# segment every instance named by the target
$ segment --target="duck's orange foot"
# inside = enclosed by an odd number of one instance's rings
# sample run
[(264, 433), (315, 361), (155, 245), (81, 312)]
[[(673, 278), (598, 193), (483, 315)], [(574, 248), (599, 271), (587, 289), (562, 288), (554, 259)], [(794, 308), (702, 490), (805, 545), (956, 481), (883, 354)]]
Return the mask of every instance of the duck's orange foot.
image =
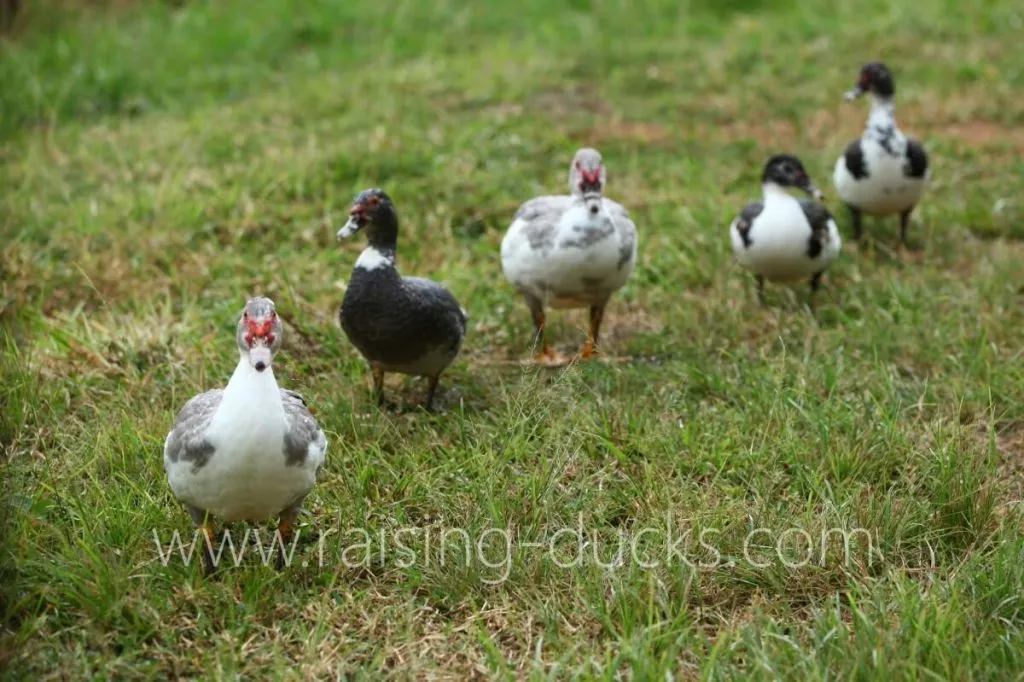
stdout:
[(586, 360), (599, 358), (601, 354), (594, 343), (588, 340), (582, 348), (579, 354), (579, 359)]
[(534, 356), (535, 363), (547, 366), (554, 367), (565, 365), (571, 359), (559, 353), (549, 346), (546, 346)]

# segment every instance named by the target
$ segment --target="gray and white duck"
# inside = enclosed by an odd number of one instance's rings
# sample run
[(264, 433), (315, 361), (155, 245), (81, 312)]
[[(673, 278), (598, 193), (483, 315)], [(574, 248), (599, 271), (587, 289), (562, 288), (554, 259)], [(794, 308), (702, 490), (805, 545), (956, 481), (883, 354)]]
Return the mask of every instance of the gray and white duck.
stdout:
[(339, 239), (350, 237), (365, 228), (369, 242), (356, 261), (339, 313), (341, 327), (350, 341), (370, 364), (377, 404), (384, 404), (383, 381), (386, 372), (426, 377), (429, 383), (424, 406), (429, 412), (432, 408), (440, 376), (458, 354), (467, 329), (467, 314), (450, 292), (440, 284), (420, 277), (402, 276), (395, 265), (399, 220), (393, 201), (383, 190), (374, 188), (360, 192), (350, 210), (348, 222), (336, 233)]
[(812, 182), (801, 161), (793, 155), (777, 154), (768, 159), (762, 174), (763, 199), (746, 205), (730, 226), (731, 245), (737, 262), (755, 274), (759, 299), (763, 300), (764, 280), (781, 282), (809, 279), (812, 294), (819, 288), (822, 275), (841, 250), (841, 240), (835, 221), (825, 206), (817, 201), (795, 198), (786, 188), (797, 188), (815, 199), (821, 199), (823, 195)]
[(284, 565), (284, 551), (292, 540), (295, 521), (326, 457), (327, 439), (299, 393), (278, 387), (271, 363), (282, 342), (282, 326), (272, 300), (258, 296), (247, 301), (234, 333), (240, 359), (226, 387), (209, 390), (193, 397), (182, 407), (164, 443), (164, 466), (172, 492), (182, 502), (197, 526), (205, 532), (204, 562), (207, 575), (216, 568), (211, 550), (216, 544), (215, 518), (224, 521), (260, 521), (277, 516), (281, 546), (277, 567)]
[(601, 154), (596, 149), (582, 148), (576, 152), (569, 170), (569, 195), (542, 196), (531, 199), (519, 208), (501, 244), (502, 266), (507, 279), (524, 298), (530, 310), (537, 336), (536, 361), (559, 365), (566, 360), (553, 350), (545, 337), (546, 307), (559, 309), (588, 308), (590, 319), (588, 338), (579, 355), (586, 360), (595, 354), (601, 323), (609, 298), (626, 284), (635, 266), (637, 246), (637, 229), (623, 205), (603, 196), (607, 175)]
[(924, 195), (930, 179), (929, 158), (923, 146), (916, 140), (906, 136), (897, 126), (894, 110), (894, 81), (889, 69), (879, 61), (863, 65), (856, 86), (845, 95), (845, 100), (852, 101), (866, 94), (871, 94), (872, 106), (862, 137), (850, 143), (835, 164), (833, 181), (839, 197), (848, 207), (851, 214), (855, 239), (862, 237), (862, 214), (877, 216), (900, 215), (901, 244), (907, 244), (907, 231), (911, 214)]

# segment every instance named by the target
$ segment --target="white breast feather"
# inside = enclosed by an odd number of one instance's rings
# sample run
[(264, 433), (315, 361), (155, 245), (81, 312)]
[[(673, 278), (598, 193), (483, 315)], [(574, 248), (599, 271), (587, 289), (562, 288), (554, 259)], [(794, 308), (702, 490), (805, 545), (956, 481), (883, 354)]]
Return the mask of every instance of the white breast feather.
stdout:
[(764, 210), (754, 219), (748, 235), (752, 245), (746, 247), (737, 228), (738, 219), (731, 224), (730, 234), (733, 251), (738, 263), (753, 272), (773, 281), (790, 281), (807, 277), (820, 271), (835, 259), (841, 248), (841, 239), (834, 220), (828, 222), (828, 238), (817, 258), (811, 259), (808, 255), (811, 228), (799, 203), (791, 197), (775, 197), (765, 202)]
[(899, 154), (894, 156), (885, 151), (875, 139), (867, 138), (860, 140), (868, 177), (858, 179), (853, 177), (847, 169), (844, 155), (840, 156), (834, 168), (833, 183), (842, 201), (872, 215), (885, 215), (904, 211), (916, 205), (923, 196), (928, 184), (928, 173), (924, 179), (905, 176), (906, 159), (904, 152), (907, 140), (898, 132), (893, 144)]
[(168, 480), (172, 490), (178, 498), (225, 521), (248, 520), (261, 520), (274, 516), (311, 490), (315, 482), (317, 469), (323, 461), (324, 454), (318, 446), (310, 447), (309, 456), (301, 465), (287, 466), (284, 451), (285, 417), (278, 389), (270, 371), (255, 375), (261, 384), (240, 387), (240, 391), (232, 393), (230, 385), (218, 410), (205, 435), (216, 449), (205, 465), (194, 471), (193, 462), (181, 460), (168, 466)]

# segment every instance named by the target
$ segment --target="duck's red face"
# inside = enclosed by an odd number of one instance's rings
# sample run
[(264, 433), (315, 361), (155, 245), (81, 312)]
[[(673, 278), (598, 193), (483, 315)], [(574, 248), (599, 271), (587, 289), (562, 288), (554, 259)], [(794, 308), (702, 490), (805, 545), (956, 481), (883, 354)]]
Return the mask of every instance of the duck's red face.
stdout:
[(589, 210), (593, 214), (597, 214), (602, 204), (602, 193), (606, 178), (603, 161), (599, 153), (595, 149), (586, 148), (578, 151), (573, 160), (570, 175), (570, 191), (583, 199)]
[(601, 192), (602, 186), (601, 176), (602, 166), (600, 165), (591, 170), (586, 169), (578, 162), (576, 162), (576, 167), (579, 173), (580, 179), (578, 185), (581, 193), (596, 192)]
[(391, 201), (382, 190), (376, 189), (364, 190), (357, 196), (349, 211), (349, 219), (343, 227), (337, 233), (338, 238), (346, 238), (351, 236), (367, 225), (376, 222), (380, 210)]
[(248, 316), (248, 312), (244, 314), (244, 319), (246, 327), (245, 339), (250, 347), (259, 340), (262, 340), (265, 344), (269, 346), (273, 345), (275, 338), (274, 330), (277, 322), (277, 317), (276, 312), (272, 312), (269, 317), (258, 319), (254, 319)]
[(247, 354), (250, 363), (258, 372), (262, 372), (270, 366), (273, 354), (280, 342), (281, 323), (274, 308), (273, 302), (265, 298), (256, 298), (248, 302), (238, 325), (238, 343), (240, 350)]

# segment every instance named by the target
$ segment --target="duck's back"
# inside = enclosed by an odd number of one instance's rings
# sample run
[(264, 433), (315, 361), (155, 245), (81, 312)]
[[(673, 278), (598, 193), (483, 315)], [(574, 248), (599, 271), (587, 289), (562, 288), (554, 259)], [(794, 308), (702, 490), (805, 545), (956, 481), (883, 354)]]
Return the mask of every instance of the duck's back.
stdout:
[(466, 327), (466, 316), (451, 293), (435, 282), (417, 277), (401, 277), (394, 268), (356, 269), (345, 293), (339, 316), (342, 328), (350, 340), (369, 362), (386, 370), (427, 376), (436, 375), (454, 359), (458, 352)]
[(506, 274), (516, 271), (519, 263), (537, 253), (548, 251), (553, 247), (559, 223), (564, 213), (572, 205), (572, 198), (566, 195), (552, 195), (533, 198), (524, 203), (518, 210), (502, 242), (501, 255)]

